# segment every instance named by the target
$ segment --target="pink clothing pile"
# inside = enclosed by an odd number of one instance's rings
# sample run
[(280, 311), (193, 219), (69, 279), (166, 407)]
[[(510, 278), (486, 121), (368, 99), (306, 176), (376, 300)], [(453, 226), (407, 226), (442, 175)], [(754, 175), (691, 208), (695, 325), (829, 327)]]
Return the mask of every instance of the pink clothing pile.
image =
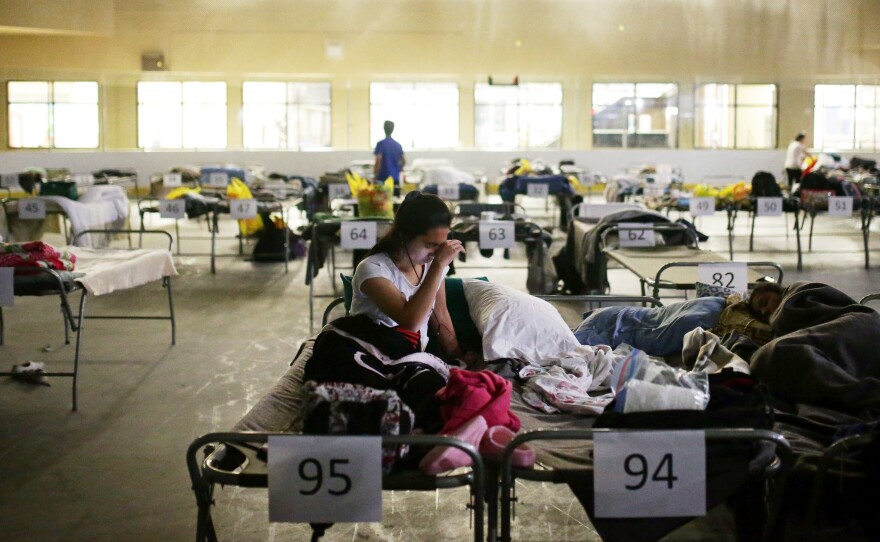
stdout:
[(23, 243), (0, 243), (0, 267), (37, 267), (65, 271), (74, 271), (76, 256), (66, 250), (60, 250), (42, 241), (32, 241)]

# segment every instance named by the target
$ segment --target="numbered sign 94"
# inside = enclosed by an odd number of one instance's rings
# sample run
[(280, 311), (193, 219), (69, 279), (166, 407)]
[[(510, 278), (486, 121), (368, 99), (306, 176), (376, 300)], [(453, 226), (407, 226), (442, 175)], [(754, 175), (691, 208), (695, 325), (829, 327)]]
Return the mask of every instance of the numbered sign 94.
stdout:
[(340, 240), (342, 248), (351, 249), (368, 249), (373, 247), (377, 240), (377, 223), (370, 221), (343, 221), (340, 230)]
[(619, 245), (624, 248), (633, 247), (652, 247), (656, 246), (656, 241), (655, 232), (651, 224), (637, 223), (618, 223), (618, 229)]
[(510, 248), (514, 246), (515, 242), (515, 224), (511, 221), (485, 221), (481, 220), (479, 224), (479, 245), (480, 249)]

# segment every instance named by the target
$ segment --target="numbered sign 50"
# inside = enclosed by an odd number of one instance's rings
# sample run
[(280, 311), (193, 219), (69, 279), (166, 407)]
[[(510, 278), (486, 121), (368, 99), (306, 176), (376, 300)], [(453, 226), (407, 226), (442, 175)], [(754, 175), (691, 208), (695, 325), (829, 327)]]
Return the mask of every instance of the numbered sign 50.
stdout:
[(781, 215), (783, 211), (782, 198), (778, 197), (759, 197), (757, 200), (757, 216), (777, 216)]
[(269, 519), (274, 522), (299, 522), (320, 523), (355, 522), (379, 522), (382, 516), (381, 491), (382, 466), (381, 461), (381, 437), (313, 436), (270, 436), (268, 453)]
[(515, 224), (511, 221), (483, 221), (481, 220), (479, 224), (479, 245), (480, 249), (510, 248), (514, 246), (515, 242)]
[(343, 221), (340, 228), (341, 247), (348, 249), (367, 249), (371, 248), (375, 245), (377, 238), (377, 223), (370, 221)]
[(594, 492), (596, 517), (677, 517), (706, 515), (705, 435), (700, 431), (613, 431), (594, 434)]

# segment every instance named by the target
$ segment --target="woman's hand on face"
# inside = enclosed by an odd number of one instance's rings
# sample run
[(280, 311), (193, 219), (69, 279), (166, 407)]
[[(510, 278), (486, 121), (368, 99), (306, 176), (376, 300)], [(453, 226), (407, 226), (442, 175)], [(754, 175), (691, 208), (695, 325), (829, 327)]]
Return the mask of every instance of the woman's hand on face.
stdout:
[(451, 263), (457, 254), (465, 252), (461, 240), (446, 240), (443, 244), (439, 246), (434, 255), (434, 263), (445, 267)]

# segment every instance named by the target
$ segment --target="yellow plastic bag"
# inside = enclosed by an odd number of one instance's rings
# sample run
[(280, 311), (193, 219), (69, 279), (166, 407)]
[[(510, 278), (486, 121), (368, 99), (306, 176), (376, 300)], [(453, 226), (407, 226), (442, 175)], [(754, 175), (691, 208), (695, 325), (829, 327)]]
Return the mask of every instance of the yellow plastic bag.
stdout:
[[(239, 179), (233, 177), (227, 187), (227, 197), (230, 199), (254, 199), (247, 185)], [(261, 217), (258, 214), (255, 218), (239, 220), (239, 227), (242, 235), (253, 235), (262, 230), (263, 226)]]
[(532, 172), (532, 167), (529, 161), (525, 159), (520, 159), (520, 166), (514, 171), (514, 175), (519, 176), (526, 175)]
[(361, 177), (356, 173), (346, 171), (346, 178), (353, 196), (358, 201), (358, 217), (376, 217), (393, 218), (393, 205), (394, 181), (392, 177), (388, 177), (383, 183), (373, 183)]
[(183, 197), (188, 194), (198, 194), (202, 190), (198, 187), (193, 188), (181, 186), (173, 189), (165, 196), (165, 199), (178, 199)]

